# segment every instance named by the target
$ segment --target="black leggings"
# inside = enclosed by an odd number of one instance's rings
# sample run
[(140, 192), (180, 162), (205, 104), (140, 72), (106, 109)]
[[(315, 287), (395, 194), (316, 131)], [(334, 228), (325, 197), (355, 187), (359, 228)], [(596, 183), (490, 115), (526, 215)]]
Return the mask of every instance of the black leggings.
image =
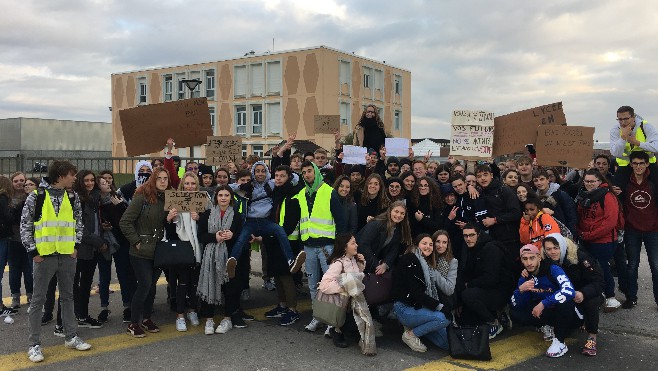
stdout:
[(138, 324), (141, 320), (150, 318), (152, 311), (156, 288), (156, 285), (161, 273), (161, 269), (154, 267), (153, 260), (138, 257), (130, 255), (130, 261), (132, 266), (137, 280), (137, 286), (131, 304), (131, 323)]
[(532, 315), (532, 311), (535, 305), (530, 305), (522, 307), (515, 307), (511, 308), (510, 315), (514, 321), (522, 325), (531, 326), (540, 326), (549, 325), (554, 327), (555, 336), (560, 342), (564, 342), (565, 339), (571, 331), (579, 326), (582, 322), (575, 313), (575, 303), (571, 300), (568, 301), (557, 305), (551, 308), (545, 308), (540, 317), (537, 318)]
[(584, 317), (584, 321), (585, 329), (588, 333), (593, 334), (598, 334), (599, 318), (599, 311), (602, 298), (601, 296), (596, 296), (585, 300), (579, 304), (576, 304), (576, 306), (579, 311)]
[(76, 318), (85, 319), (90, 315), (88, 309), (90, 297), (90, 293), (97, 264), (96, 258), (89, 260), (77, 259), (76, 268), (76, 272), (74, 278), (74, 286), (73, 288), (75, 312)]
[[(172, 294), (174, 294), (176, 298), (176, 312), (179, 314), (183, 314), (186, 308), (195, 309), (197, 305), (196, 287), (198, 282), (198, 275), (195, 274), (196, 268), (184, 266), (169, 268), (169, 277), (170, 287), (172, 287)], [(196, 275), (196, 280), (194, 279)]]

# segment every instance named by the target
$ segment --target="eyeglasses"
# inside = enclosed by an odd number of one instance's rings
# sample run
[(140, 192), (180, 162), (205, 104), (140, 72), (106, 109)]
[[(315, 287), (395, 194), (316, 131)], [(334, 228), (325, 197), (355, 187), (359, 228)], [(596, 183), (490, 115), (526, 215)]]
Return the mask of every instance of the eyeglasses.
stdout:
[(371, 113), (369, 114), (373, 114), (376, 112), (374, 111), (366, 111), (366, 114)]
[(476, 237), (478, 235), (475, 233), (471, 233), (467, 234), (463, 234), (463, 236), (465, 239), (472, 238)]
[(626, 121), (633, 118), (632, 115), (631, 117), (619, 118), (616, 119), (617, 121), (622, 122)]
[(631, 162), (631, 166), (636, 167), (645, 166), (648, 164), (645, 162)]

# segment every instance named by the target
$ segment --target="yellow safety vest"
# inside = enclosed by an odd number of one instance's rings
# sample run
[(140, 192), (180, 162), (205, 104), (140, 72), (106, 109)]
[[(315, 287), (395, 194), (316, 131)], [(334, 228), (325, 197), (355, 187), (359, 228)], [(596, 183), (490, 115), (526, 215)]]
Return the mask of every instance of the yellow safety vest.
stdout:
[(45, 194), (44, 203), (42, 209), (42, 215), (40, 220), (34, 222), (36, 247), (39, 254), (43, 256), (55, 253), (64, 254), (73, 254), (76, 241), (76, 222), (73, 212), (73, 207), (65, 190), (58, 215), (56, 214), (51, 199), (47, 190), (44, 190)]
[(304, 188), (295, 196), (299, 201), (301, 211), (300, 226), (300, 233), (302, 241), (306, 241), (310, 238), (326, 238), (335, 239), (336, 231), (336, 225), (330, 209), (331, 196), (333, 188), (323, 182), (316, 193), (313, 209), (311, 213), (309, 213), (306, 195), (306, 189)]
[[(298, 222), (293, 232), (289, 235), (288, 234), (288, 239), (291, 241), (299, 240), (300, 234), (300, 222)], [(285, 198), (280, 209), (279, 220), (279, 224), (282, 228), (283, 227), (285, 218), (286, 202)]]
[[(631, 163), (629, 157), (632, 151), (643, 151), (639, 146), (631, 146), (631, 144), (627, 142), (624, 150), (623, 157), (617, 158), (616, 157), (616, 161), (619, 166), (627, 166)], [(642, 124), (646, 122), (642, 121), (641, 125), (636, 131), (635, 138), (641, 143), (646, 141), (646, 136), (643, 129), (643, 125)], [(644, 151), (649, 155), (650, 163), (656, 163), (656, 156), (652, 152)], [(620, 136), (621, 134), (621, 128), (620, 130)]]

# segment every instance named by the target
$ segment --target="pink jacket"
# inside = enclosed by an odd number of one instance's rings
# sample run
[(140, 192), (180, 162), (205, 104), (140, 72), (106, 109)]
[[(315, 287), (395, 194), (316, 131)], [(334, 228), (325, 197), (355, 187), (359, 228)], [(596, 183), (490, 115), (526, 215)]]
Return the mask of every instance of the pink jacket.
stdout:
[(348, 259), (345, 255), (331, 264), (326, 272), (323, 276), (318, 286), (319, 290), (326, 294), (333, 294), (345, 292), (344, 288), (337, 282), (342, 273), (356, 273), (363, 272), (365, 267), (363, 263), (357, 262), (355, 258)]

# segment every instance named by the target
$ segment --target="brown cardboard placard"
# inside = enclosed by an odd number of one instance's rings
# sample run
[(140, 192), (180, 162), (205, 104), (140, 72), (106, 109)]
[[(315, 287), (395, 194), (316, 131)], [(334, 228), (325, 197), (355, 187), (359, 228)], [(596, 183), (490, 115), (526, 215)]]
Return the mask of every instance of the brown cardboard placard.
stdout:
[(492, 157), (492, 149), (494, 133), (494, 112), (483, 111), (454, 110), (452, 114), (451, 127), (450, 155), (456, 158), (463, 159), (479, 159)]
[(566, 118), (564, 114), (562, 102), (558, 102), (500, 116), (494, 118), (495, 129), (494, 134), (493, 157), (510, 154), (524, 150), (526, 145), (531, 143), (536, 145), (537, 133), (537, 127), (541, 125), (566, 125)]
[(162, 151), (168, 138), (174, 138), (179, 148), (205, 144), (207, 136), (213, 135), (208, 106), (206, 98), (194, 98), (184, 100), (140, 106), (119, 111), (119, 114), (127, 156), (135, 156)]
[(335, 131), (340, 130), (340, 115), (314, 115), (314, 130), (315, 134), (334, 134)]
[(594, 141), (593, 136), (595, 131), (595, 127), (549, 125), (542, 125), (537, 128), (536, 159), (538, 164), (544, 166), (565, 166), (575, 168), (586, 169), (594, 154), (593, 147)]
[(206, 158), (205, 165), (215, 165), (226, 166), (230, 160), (231, 161), (237, 164), (242, 155), (242, 137), (238, 136), (207, 136)]
[(165, 203), (164, 209), (167, 210), (174, 208), (179, 212), (185, 212), (194, 211), (198, 213), (206, 211), (209, 200), (209, 194), (205, 191), (176, 191), (170, 190), (165, 192)]

